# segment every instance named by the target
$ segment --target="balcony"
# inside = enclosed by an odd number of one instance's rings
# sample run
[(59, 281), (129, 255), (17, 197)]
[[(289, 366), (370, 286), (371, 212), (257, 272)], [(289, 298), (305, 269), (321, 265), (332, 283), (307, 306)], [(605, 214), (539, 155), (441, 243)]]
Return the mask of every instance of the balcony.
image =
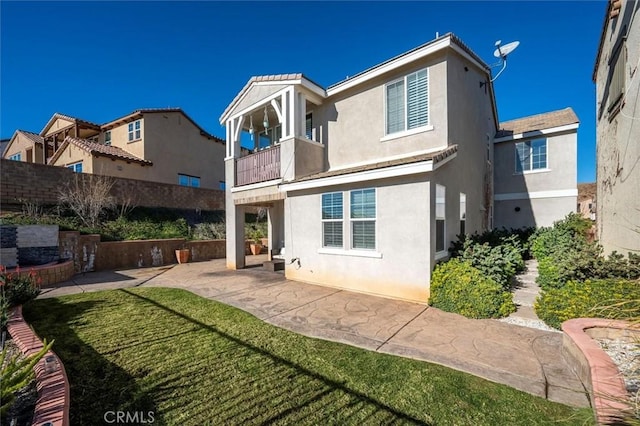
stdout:
[(277, 179), (281, 177), (281, 154), (280, 145), (276, 145), (258, 152), (242, 157), (236, 160), (236, 174), (235, 187), (246, 185)]

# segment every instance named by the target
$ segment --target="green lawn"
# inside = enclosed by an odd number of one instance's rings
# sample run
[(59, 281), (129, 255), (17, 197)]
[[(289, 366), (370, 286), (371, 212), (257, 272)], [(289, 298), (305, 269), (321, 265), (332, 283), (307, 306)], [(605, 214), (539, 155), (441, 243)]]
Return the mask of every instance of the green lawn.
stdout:
[(154, 412), (155, 424), (180, 425), (227, 424), (413, 424), (478, 425), (591, 424), (589, 410), (577, 411), (513, 389), (437, 365), (368, 351), (346, 345), (309, 338), (269, 325), (242, 311), (177, 289), (140, 288), (90, 293), (30, 302), (24, 309), (25, 316), (40, 336), (56, 340), (54, 350), (62, 357), (71, 385), (71, 423), (75, 425), (103, 425), (103, 414), (109, 411)]

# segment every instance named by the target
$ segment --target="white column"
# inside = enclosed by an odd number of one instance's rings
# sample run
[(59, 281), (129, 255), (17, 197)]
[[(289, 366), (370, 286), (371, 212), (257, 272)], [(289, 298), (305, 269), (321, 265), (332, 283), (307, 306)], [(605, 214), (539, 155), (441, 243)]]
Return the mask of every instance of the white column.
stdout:
[(293, 86), (287, 93), (288, 97), (289, 127), (289, 136), (293, 137), (297, 135), (297, 130), (298, 124), (296, 118), (296, 112), (297, 108), (296, 103), (296, 91)]
[(297, 117), (296, 122), (297, 126), (297, 130), (296, 136), (300, 137), (304, 135), (305, 129), (306, 107), (306, 96), (302, 93), (297, 93), (296, 102), (296, 107)]

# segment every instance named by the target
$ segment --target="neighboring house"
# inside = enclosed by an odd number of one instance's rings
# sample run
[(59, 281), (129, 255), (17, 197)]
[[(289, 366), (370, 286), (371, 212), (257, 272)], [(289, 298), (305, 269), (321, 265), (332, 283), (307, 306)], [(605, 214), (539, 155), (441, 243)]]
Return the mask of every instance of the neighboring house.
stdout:
[(610, 1), (607, 7), (593, 75), (596, 88), (597, 198), (597, 216), (598, 238), (606, 253), (616, 251), (623, 253), (640, 251), (640, 76), (640, 12), (640, 0)]
[(4, 155), (4, 152), (10, 141), (10, 139), (1, 139), (0, 142), (0, 155), (1, 157), (3, 153)]
[(578, 193), (577, 186), (577, 130), (580, 122), (570, 107), (562, 110), (545, 113), (501, 123), (494, 140), (494, 161), (496, 165), (494, 173), (494, 198), (495, 204), (494, 227), (512, 228), (550, 226), (571, 212), (575, 211)]
[(596, 183), (582, 183), (577, 185), (578, 191), (578, 202), (576, 212), (580, 214), (585, 218), (594, 221), (596, 220)]
[(88, 173), (182, 185), (218, 189), (224, 186), (224, 141), (206, 132), (179, 108), (162, 109), (142, 109), (104, 124), (100, 125), (57, 113), (52, 117), (39, 134), (19, 130), (15, 132), (3, 157), (4, 158), (70, 168), (77, 172)]
[[(498, 124), (489, 66), (451, 33), (324, 89), (301, 74), (252, 77), (220, 117), (227, 130), (226, 185), (227, 267), (242, 268), (245, 264), (244, 210), (250, 206), (268, 207), (269, 249), (284, 258), (286, 278), (422, 302), (428, 300), (430, 273), (436, 261), (447, 257), (449, 244), (461, 231), (471, 233), (490, 227), (492, 180), (490, 164)], [(253, 132), (257, 152), (242, 157), (240, 150), (241, 131)]]

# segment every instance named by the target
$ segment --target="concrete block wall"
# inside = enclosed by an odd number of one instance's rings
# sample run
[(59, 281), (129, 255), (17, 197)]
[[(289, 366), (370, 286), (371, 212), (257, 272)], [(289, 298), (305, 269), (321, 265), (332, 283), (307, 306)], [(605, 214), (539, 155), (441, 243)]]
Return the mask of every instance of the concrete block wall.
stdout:
[[(32, 203), (40, 205), (57, 205), (60, 191), (73, 183), (76, 178), (88, 180), (93, 176), (89, 174), (78, 174), (66, 168), (32, 163), (21, 162), (1, 159), (0, 164), (0, 204), (3, 210), (19, 210), (24, 203)], [(118, 204), (127, 203), (133, 206), (174, 208), (179, 209), (192, 209), (208, 211), (225, 210), (225, 192), (220, 190), (197, 188), (131, 179), (110, 177), (114, 183), (110, 194), (115, 197)]]

